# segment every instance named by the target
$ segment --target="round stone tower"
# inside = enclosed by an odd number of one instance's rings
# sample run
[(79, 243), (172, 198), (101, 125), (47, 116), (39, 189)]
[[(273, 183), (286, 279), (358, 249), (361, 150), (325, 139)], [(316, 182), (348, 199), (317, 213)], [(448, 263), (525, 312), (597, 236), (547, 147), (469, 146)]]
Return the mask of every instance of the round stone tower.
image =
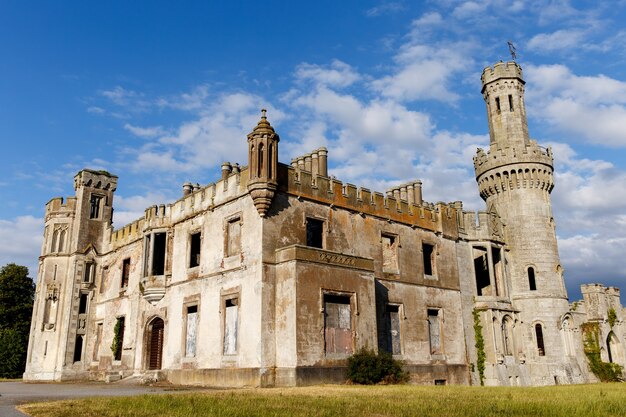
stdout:
[(528, 364), (537, 364), (542, 366), (530, 367), (530, 377), (534, 384), (553, 384), (559, 381), (570, 382), (565, 369), (570, 361), (566, 356), (560, 330), (562, 317), (568, 310), (568, 302), (562, 274), (550, 198), (553, 187), (553, 160), (550, 148), (543, 148), (529, 138), (524, 101), (524, 83), (521, 66), (514, 62), (501, 62), (484, 70), (482, 76), (482, 93), (487, 106), (490, 136), (490, 144), (488, 152), (479, 149), (474, 159), (475, 172), (481, 196), (486, 202), (488, 211), (497, 213), (505, 226), (506, 255), (507, 295), (514, 309), (520, 312), (521, 321), (517, 326), (515, 348), (520, 356), (527, 359)]

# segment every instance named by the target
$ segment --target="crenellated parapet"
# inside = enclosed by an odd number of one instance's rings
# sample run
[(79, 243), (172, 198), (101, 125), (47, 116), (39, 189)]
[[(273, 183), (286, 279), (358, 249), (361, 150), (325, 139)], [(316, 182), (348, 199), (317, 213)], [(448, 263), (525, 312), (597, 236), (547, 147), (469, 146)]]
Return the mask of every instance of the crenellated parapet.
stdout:
[(327, 163), (328, 153), (327, 148), (321, 147), (309, 153), (292, 159), (291, 166), (297, 169), (310, 172), (315, 176), (320, 175), (325, 177), (328, 176)]
[(99, 171), (87, 169), (82, 169), (74, 178), (74, 186), (75, 190), (81, 187), (90, 187), (95, 189), (99, 189), (112, 192), (116, 191), (118, 178), (117, 176), (111, 174), (107, 171), (101, 170)]
[(412, 204), (419, 206), (423, 205), (422, 192), (422, 183), (419, 179), (411, 182), (405, 183), (395, 187), (390, 188), (387, 192), (387, 196), (393, 197), (397, 200), (404, 200)]
[(550, 193), (554, 187), (553, 170), (553, 158), (551, 148), (544, 148), (531, 141), (529, 145), (519, 149), (515, 147), (497, 148), (493, 147), (488, 153), (479, 148), (474, 159), (475, 171), (481, 197), (486, 200), (490, 196), (517, 189), (537, 189), (544, 190)]
[(73, 217), (75, 213), (76, 209), (76, 204), (77, 200), (76, 197), (68, 197), (64, 203), (63, 197), (52, 198), (45, 206), (45, 222), (54, 217)]
[(524, 84), (522, 68), (514, 61), (510, 61), (508, 62), (498, 62), (492, 67), (488, 67), (484, 68), (481, 78), (483, 86), (483, 94), (487, 85), (495, 81), (518, 80), (523, 87)]
[(310, 172), (298, 169), (291, 166), (279, 164), (279, 190), (298, 198), (311, 200), (331, 206), (346, 209), (363, 216), (370, 216), (405, 224), (414, 227), (441, 233), (447, 238), (458, 239), (457, 216), (457, 207), (454, 203), (448, 204), (441, 202), (435, 204), (426, 202), (416, 206), (414, 202), (377, 192), (373, 192), (368, 189), (339, 181), (333, 178), (321, 177), (314, 178)]
[(499, 216), (494, 212), (477, 211), (479, 212), (458, 211), (458, 225), (460, 237), (470, 241), (494, 241), (504, 244), (504, 226)]

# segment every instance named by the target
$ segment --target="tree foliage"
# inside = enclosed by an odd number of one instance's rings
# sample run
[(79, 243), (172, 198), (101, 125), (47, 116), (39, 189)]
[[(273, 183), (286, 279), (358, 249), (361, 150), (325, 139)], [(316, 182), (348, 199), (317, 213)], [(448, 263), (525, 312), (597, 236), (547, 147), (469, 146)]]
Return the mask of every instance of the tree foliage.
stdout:
[(0, 377), (11, 378), (19, 377), (24, 372), (30, 327), (34, 295), (34, 283), (28, 276), (28, 268), (11, 263), (6, 265), (0, 269)]

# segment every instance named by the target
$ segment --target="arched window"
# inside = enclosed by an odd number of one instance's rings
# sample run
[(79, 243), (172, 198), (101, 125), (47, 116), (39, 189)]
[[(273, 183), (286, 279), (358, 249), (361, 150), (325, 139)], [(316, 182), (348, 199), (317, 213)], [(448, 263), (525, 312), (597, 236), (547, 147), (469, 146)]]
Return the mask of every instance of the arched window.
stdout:
[(623, 357), (623, 352), (622, 347), (618, 339), (612, 330), (608, 335), (606, 344), (607, 346), (607, 350), (609, 362), (616, 363), (623, 365), (624, 360)]
[(51, 245), (50, 250), (52, 252), (56, 252), (57, 250), (57, 246), (59, 231), (57, 228), (53, 233)]
[(563, 340), (566, 355), (571, 356), (575, 355), (573, 346), (573, 342), (572, 331), (569, 317), (565, 317), (561, 324), (561, 329)]
[(528, 275), (529, 288), (531, 291), (535, 291), (536, 289), (535, 271), (533, 267), (528, 267), (528, 271), (527, 269)]
[(65, 229), (60, 231), (59, 236), (57, 252), (63, 252), (64, 250), (64, 243), (66, 234), (66, 230)]
[(259, 144), (258, 153), (258, 176), (260, 177), (264, 176), (264, 148), (263, 143)]
[(542, 325), (540, 324), (536, 324), (535, 327), (535, 331), (536, 339), (538, 354), (540, 356), (545, 356), (545, 351), (543, 334)]
[(503, 353), (506, 355), (512, 355), (513, 349), (512, 326), (512, 322), (511, 317), (505, 316), (502, 322), (501, 326), (503, 345)]
[(268, 155), (268, 178), (272, 178), (272, 174), (273, 168), (272, 164), (273, 160), (273, 146), (270, 142), (269, 146)]

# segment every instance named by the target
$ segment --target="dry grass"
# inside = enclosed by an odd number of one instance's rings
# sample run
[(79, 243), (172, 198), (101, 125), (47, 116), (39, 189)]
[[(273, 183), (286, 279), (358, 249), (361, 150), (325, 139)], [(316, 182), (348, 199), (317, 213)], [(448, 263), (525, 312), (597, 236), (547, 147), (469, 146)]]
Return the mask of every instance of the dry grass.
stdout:
[(26, 405), (19, 408), (34, 417), (57, 417), (66, 416), (147, 417), (157, 416), (180, 417), (205, 416), (235, 417), (252, 416), (313, 416), (371, 417), (394, 416), (447, 417), (530, 416), (535, 417), (626, 416), (626, 384), (597, 384), (588, 385), (527, 388), (446, 386), (442, 387), (404, 386), (323, 386), (283, 389), (256, 389), (149, 395), (135, 397), (97, 398)]

